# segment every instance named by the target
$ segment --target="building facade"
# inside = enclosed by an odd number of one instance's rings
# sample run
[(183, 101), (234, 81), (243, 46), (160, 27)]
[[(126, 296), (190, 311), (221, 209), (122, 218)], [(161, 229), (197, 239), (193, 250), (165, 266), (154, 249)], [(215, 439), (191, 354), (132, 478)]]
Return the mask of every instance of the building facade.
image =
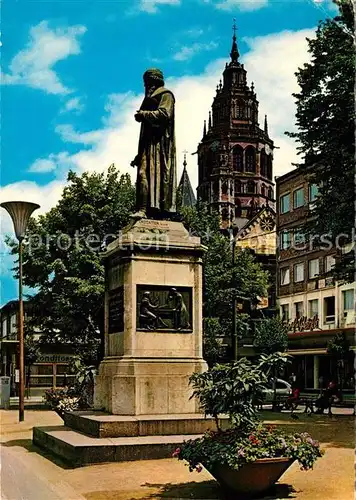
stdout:
[(265, 206), (274, 208), (273, 157), (273, 142), (268, 133), (267, 117), (265, 117), (263, 129), (259, 127), (258, 107), (259, 105), (253, 83), (248, 84), (246, 71), (243, 64), (239, 63), (239, 55), (234, 27), (234, 33), (230, 58), (223, 72), (223, 80), (217, 85), (216, 92), (209, 115), (208, 124), (204, 123), (203, 136), (198, 147), (198, 199), (220, 213), (222, 230), (235, 226), (239, 230)]
[[(69, 383), (73, 376), (70, 372), (69, 366), (73, 353), (71, 346), (67, 344), (44, 344), (39, 343), (40, 348), (39, 355), (35, 363), (31, 365), (30, 372), (28, 377), (28, 367), (26, 363), (26, 348), (25, 351), (25, 373), (26, 385), (29, 389), (28, 393), (32, 396), (38, 396), (43, 395), (44, 391), (51, 388), (63, 387), (65, 381)], [(11, 396), (18, 395), (18, 381), (19, 376), (18, 369), (19, 365), (18, 358), (19, 354), (18, 331), (18, 300), (12, 300), (4, 305), (0, 310), (1, 329), (0, 344), (0, 349), (1, 363), (0, 367), (1, 375), (10, 376)], [(24, 301), (24, 312), (25, 320), (31, 313), (31, 303), (28, 301)], [(41, 332), (37, 332), (33, 335), (35, 340), (39, 340), (41, 336)], [(25, 338), (26, 336), (26, 326), (25, 328)]]
[(297, 169), (276, 179), (277, 217), (277, 235), (278, 239), (277, 260), (277, 293), (280, 315), (289, 328), (289, 352), (293, 355), (292, 370), (297, 377), (298, 382), (303, 389), (317, 389), (328, 380), (335, 377), (336, 370), (335, 361), (327, 352), (328, 341), (333, 339), (337, 333), (344, 332), (351, 346), (350, 355), (343, 366), (345, 385), (345, 389), (354, 390), (353, 369), (355, 342), (354, 338), (355, 320), (355, 300), (356, 284), (335, 281), (331, 274), (337, 255), (335, 247), (326, 242), (322, 249), (313, 244), (312, 239), (306, 239), (303, 233), (303, 228), (312, 209), (318, 192), (317, 185), (309, 183), (304, 173)]

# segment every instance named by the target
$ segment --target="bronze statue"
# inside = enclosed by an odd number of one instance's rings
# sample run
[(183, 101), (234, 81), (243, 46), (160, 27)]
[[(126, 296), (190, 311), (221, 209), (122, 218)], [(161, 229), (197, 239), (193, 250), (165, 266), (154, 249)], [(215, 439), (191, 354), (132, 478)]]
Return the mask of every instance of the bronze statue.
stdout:
[(176, 157), (175, 134), (175, 118), (174, 114), (175, 100), (173, 93), (164, 87), (164, 80), (162, 72), (158, 69), (148, 69), (143, 76), (145, 91), (145, 97), (140, 108), (135, 115), (135, 120), (141, 124), (138, 153), (131, 165), (137, 168), (136, 200), (137, 210), (133, 217), (137, 218), (154, 217), (167, 217), (175, 212), (176, 196)]

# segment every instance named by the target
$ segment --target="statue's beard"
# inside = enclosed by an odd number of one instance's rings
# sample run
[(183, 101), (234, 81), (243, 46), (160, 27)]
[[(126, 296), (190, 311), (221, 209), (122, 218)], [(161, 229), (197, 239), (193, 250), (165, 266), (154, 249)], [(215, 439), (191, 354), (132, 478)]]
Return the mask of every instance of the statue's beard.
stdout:
[(145, 97), (151, 97), (151, 96), (156, 89), (158, 87), (154, 85), (150, 85), (145, 88)]

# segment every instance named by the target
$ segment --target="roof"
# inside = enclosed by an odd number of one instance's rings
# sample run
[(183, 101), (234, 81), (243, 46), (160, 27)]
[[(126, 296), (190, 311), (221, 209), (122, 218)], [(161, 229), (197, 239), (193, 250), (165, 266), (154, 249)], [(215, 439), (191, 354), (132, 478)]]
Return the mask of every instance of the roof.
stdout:
[(196, 199), (189, 177), (187, 170), (185, 165), (184, 164), (183, 172), (179, 183), (178, 190), (180, 192), (181, 198), (181, 205), (184, 206), (194, 206), (196, 203)]

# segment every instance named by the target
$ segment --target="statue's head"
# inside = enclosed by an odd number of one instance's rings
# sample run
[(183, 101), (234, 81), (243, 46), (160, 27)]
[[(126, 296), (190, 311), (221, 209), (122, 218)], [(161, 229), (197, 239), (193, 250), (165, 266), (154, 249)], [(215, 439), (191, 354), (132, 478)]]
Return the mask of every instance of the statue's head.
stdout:
[(149, 88), (158, 88), (164, 86), (164, 78), (163, 74), (161, 70), (156, 68), (151, 68), (147, 70), (146, 70), (143, 76), (144, 84), (146, 89)]

